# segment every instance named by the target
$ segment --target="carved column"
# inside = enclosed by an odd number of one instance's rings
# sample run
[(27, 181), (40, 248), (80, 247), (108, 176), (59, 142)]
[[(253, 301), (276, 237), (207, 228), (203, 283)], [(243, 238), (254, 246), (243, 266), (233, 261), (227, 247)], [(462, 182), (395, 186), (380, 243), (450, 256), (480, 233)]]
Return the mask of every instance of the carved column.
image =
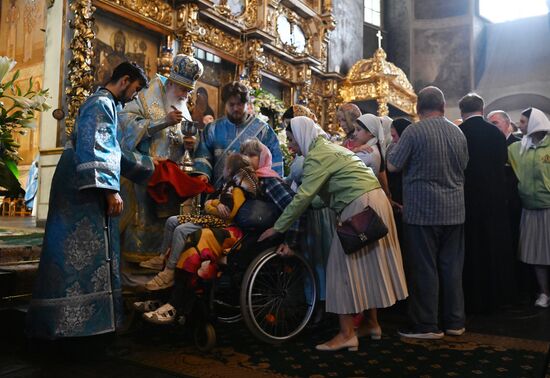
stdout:
[(390, 91), (389, 84), (389, 80), (386, 76), (384, 72), (384, 64), (386, 61), (386, 54), (382, 48), (378, 48), (374, 55), (373, 66), (373, 70), (378, 77), (378, 79), (375, 86), (376, 90), (376, 99), (378, 106), (378, 115), (381, 116), (388, 115), (389, 111), (388, 104)]
[(324, 91), (323, 95), (324, 95), (326, 103), (325, 124), (329, 131), (333, 132), (337, 131), (340, 126), (336, 119), (336, 114), (338, 106), (344, 102), (338, 92), (338, 84), (337, 80), (333, 79), (327, 79), (325, 82)]
[(255, 39), (247, 41), (246, 50), (246, 66), (248, 70), (249, 81), (250, 85), (253, 89), (259, 89), (261, 86), (261, 70), (264, 69), (266, 62), (263, 49), (263, 43), (259, 40)]
[(74, 31), (73, 37), (70, 46), (73, 56), (68, 65), (69, 70), (68, 77), (71, 86), (66, 89), (68, 114), (65, 122), (67, 136), (73, 131), (76, 116), (81, 105), (91, 93), (93, 81), (94, 81), (92, 65), (93, 52), (92, 47), (92, 41), (95, 37), (93, 29), (93, 14), (95, 10), (91, 0), (73, 0), (70, 4), (70, 8), (74, 17), (69, 25)]
[(300, 71), (298, 71), (298, 99), (298, 103), (306, 105), (310, 103), (313, 96), (311, 87), (312, 81), (312, 76), (310, 67), (308, 65), (304, 65)]
[(193, 44), (197, 37), (197, 33), (199, 33), (198, 15), (199, 9), (196, 4), (184, 4), (177, 12), (177, 29), (174, 33), (179, 44), (179, 49), (178, 54), (184, 54), (190, 56), (192, 56), (194, 52)]

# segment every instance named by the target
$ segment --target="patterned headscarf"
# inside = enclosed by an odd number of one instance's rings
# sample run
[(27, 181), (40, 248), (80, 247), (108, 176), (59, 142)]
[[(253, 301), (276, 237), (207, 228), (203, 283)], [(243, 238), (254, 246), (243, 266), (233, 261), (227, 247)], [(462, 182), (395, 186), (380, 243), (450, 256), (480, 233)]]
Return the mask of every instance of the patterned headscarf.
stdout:
[(300, 149), (303, 156), (306, 157), (309, 150), (314, 141), (320, 136), (328, 139), (328, 136), (324, 130), (316, 123), (311, 119), (305, 116), (296, 117), (290, 120), (290, 124), (293, 136)]

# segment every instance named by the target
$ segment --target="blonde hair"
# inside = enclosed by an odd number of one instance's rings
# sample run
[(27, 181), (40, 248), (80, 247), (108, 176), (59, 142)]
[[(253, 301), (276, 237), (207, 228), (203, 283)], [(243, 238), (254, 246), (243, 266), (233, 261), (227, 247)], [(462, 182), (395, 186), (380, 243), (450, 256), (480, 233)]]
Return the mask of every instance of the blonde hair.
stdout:
[(248, 139), (241, 144), (240, 149), (240, 153), (245, 155), (252, 156), (260, 156), (262, 151), (262, 143), (256, 138), (250, 138), (252, 139)]

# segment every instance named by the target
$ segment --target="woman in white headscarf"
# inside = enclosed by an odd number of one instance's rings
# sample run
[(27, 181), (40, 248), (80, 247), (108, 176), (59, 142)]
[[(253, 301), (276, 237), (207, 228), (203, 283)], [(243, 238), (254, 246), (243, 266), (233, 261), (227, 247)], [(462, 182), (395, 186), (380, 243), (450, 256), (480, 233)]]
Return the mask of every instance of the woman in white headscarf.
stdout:
[(534, 306), (546, 308), (550, 306), (549, 266), (550, 262), (550, 122), (543, 112), (535, 108), (530, 108), (522, 112), (519, 127), (524, 135), (522, 140), (509, 145), (509, 159), (512, 167), (518, 179), (518, 189), (522, 204), (522, 213), (520, 226), (519, 259), (525, 263), (533, 265), (540, 291)]
[[(307, 219), (303, 236), (304, 245), (302, 249), (304, 256), (312, 266), (316, 275), (318, 292), (318, 300), (315, 311), (310, 324), (315, 326), (322, 323), (325, 309), (326, 287), (326, 267), (333, 235), (333, 230), (332, 226), (335, 221), (335, 215), (333, 211), (326, 207), (322, 200), (316, 199), (312, 203), (306, 215)], [(317, 123), (317, 118), (313, 112), (303, 105), (293, 105), (285, 111), (282, 117), (283, 123), (288, 126), (291, 119), (301, 116), (307, 117)], [(296, 191), (302, 180), (304, 157), (296, 155), (290, 168), (290, 173), (288, 178), (292, 184), (291, 188)], [(330, 137), (322, 131), (318, 135), (324, 135), (327, 139)]]
[[(373, 172), (352, 152), (327, 140), (324, 131), (310, 119), (305, 117), (296, 117), (291, 120), (286, 132), (290, 147), (305, 157), (302, 182), (293, 200), (286, 208), (273, 227), (260, 236), (260, 240), (286, 231), (290, 226), (307, 208), (317, 194), (336, 212), (343, 221), (360, 212), (367, 206), (373, 208), (384, 221), (389, 230), (388, 235), (355, 253), (346, 256), (336, 233), (332, 240), (326, 275), (326, 311), (339, 314), (340, 332), (330, 340), (317, 346), (317, 350), (332, 351), (342, 349), (357, 350), (358, 340), (354, 330), (353, 315), (371, 309), (391, 306), (398, 300), (404, 299), (408, 296), (403, 269), (401, 254), (390, 204)], [(371, 326), (379, 331), (380, 326), (376, 324)], [(281, 244), (279, 248), (283, 250), (289, 248)]]
[[(372, 114), (364, 114), (355, 120), (354, 124), (355, 130), (353, 136), (355, 147), (351, 149), (358, 155), (368, 167), (372, 168), (382, 187), (386, 195), (390, 196), (388, 181), (385, 166), (385, 157), (387, 149), (392, 140), (388, 141), (382, 123), (382, 119)], [(391, 138), (391, 130), (388, 138)]]
[(353, 136), (354, 141), (357, 146), (366, 146), (370, 147), (369, 149), (363, 148), (356, 151), (357, 156), (369, 167), (372, 169), (378, 178), (383, 160), (383, 152), (386, 149), (381, 146), (385, 146), (382, 126), (379, 118), (372, 114), (362, 114), (355, 122), (355, 130)]

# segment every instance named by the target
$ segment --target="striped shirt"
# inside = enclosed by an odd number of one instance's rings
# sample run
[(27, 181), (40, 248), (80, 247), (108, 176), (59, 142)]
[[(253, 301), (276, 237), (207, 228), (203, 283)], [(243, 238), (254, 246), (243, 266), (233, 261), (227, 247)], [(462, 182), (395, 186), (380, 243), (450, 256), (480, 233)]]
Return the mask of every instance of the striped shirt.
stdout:
[(403, 169), (403, 219), (406, 223), (418, 225), (452, 225), (464, 223), (465, 218), (464, 195), (464, 173), (468, 160), (468, 152), (466, 138), (460, 129), (444, 117), (436, 117), (423, 120), (406, 128), (398, 142), (389, 155), (388, 161), (399, 170)]

